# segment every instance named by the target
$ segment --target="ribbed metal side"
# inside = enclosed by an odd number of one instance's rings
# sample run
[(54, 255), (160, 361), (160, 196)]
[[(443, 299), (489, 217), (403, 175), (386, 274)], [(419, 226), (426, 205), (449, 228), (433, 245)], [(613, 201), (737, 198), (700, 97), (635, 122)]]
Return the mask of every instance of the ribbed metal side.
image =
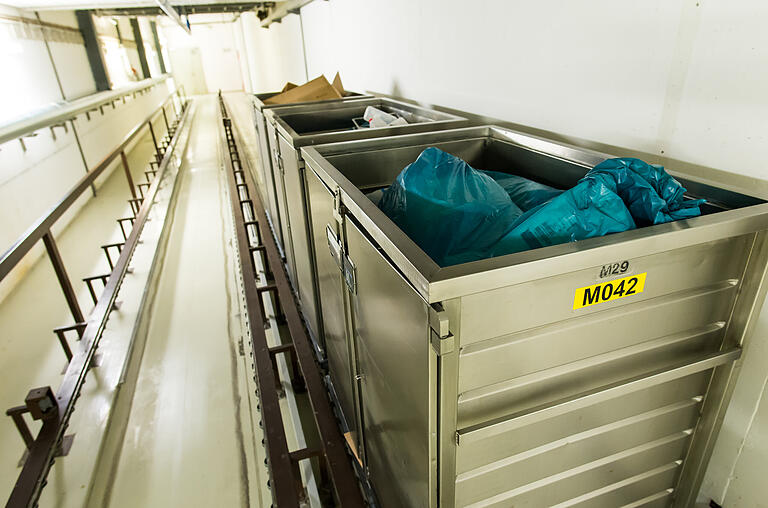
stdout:
[(721, 350), (745, 267), (750, 237), (710, 243), (707, 250), (689, 248), (630, 260), (634, 273), (648, 273), (644, 292), (635, 296), (573, 311), (572, 303), (574, 289), (596, 283), (597, 270), (590, 268), (462, 298), (462, 345), (459, 357), (456, 466), (456, 506), (667, 506), (672, 498), (692, 436), (696, 428), (713, 367), (734, 360), (739, 353)]

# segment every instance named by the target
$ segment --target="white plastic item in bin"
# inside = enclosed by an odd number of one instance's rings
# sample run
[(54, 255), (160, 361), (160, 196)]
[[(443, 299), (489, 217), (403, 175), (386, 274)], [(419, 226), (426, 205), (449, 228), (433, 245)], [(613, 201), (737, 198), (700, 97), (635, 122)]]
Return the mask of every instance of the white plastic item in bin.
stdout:
[(363, 116), (365, 120), (369, 122), (369, 128), (389, 127), (407, 125), (407, 121), (403, 118), (385, 112), (372, 106), (368, 106), (365, 111)]

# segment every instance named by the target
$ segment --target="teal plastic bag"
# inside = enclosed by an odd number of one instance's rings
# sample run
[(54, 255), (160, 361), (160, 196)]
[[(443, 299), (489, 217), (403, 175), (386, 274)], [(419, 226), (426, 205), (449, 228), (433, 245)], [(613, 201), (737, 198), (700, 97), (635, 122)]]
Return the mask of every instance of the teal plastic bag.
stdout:
[(639, 227), (668, 222), (700, 215), (700, 205), (706, 200), (684, 200), (686, 189), (660, 166), (652, 165), (636, 158), (616, 158), (606, 160), (593, 168), (574, 187), (519, 218), (508, 233), (494, 246), (493, 255), (497, 256), (630, 230)]
[[(403, 170), (392, 185), (382, 191), (378, 206), (441, 267), (630, 230), (638, 227), (698, 216), (703, 200), (688, 200), (684, 198), (685, 189), (660, 166), (652, 166), (638, 159), (626, 158), (607, 160), (595, 167), (571, 189), (564, 192), (515, 175), (491, 171), (478, 171), (460, 159), (431, 146), (422, 152), (418, 159)], [(378, 198), (375, 192), (370, 198)]]
[(598, 180), (584, 180), (574, 187), (558, 195), (549, 201), (534, 208), (519, 218), (510, 229), (493, 247), (491, 256), (499, 256), (532, 249), (590, 238), (635, 229), (635, 223), (632, 216), (622, 200), (614, 191), (612, 187)]
[(396, 179), (388, 188), (384, 189), (378, 206), (390, 218), (439, 265), (446, 266), (486, 258), (500, 238), (508, 232), (510, 226), (522, 215), (522, 211), (514, 204), (505, 190), (489, 176), (473, 168), (463, 160), (436, 148), (431, 147), (424, 150), (415, 161), (402, 170)]
[(651, 165), (639, 159), (633, 158), (614, 158), (608, 159), (594, 167), (581, 181), (590, 180), (600, 181), (615, 187), (615, 191), (622, 199), (639, 226), (659, 224), (701, 215), (699, 206), (706, 200), (684, 200), (685, 188), (659, 165)]
[(515, 204), (524, 212), (529, 210), (554, 198), (563, 193), (563, 191), (528, 179), (523, 177), (511, 174), (494, 171), (480, 171), (494, 179), (507, 193)]

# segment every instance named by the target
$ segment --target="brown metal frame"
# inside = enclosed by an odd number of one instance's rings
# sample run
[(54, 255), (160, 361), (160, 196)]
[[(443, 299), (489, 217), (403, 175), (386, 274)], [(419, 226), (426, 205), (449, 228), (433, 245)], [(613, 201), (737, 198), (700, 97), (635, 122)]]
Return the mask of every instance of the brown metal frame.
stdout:
[[(125, 136), (118, 147), (81, 178), (67, 193), (61, 201), (55, 205), (24, 233), (0, 258), (0, 280), (4, 279), (15, 266), (50, 229), (53, 225), (94, 181), (98, 178), (133, 140), (136, 136), (149, 126), (154, 138), (154, 130), (151, 122), (160, 110), (157, 109)], [(169, 95), (163, 103), (164, 105), (178, 95), (178, 91)], [(155, 141), (155, 149), (159, 148)]]
[[(188, 109), (178, 90), (166, 98), (158, 109), (128, 133), (118, 147), (78, 181), (65, 196), (18, 239), (11, 248), (0, 257), (0, 280), (6, 277), (25, 255), (42, 239), (76, 324), (54, 330), (69, 361), (63, 380), (55, 395), (50, 386), (30, 390), (24, 405), (9, 409), (6, 414), (12, 417), (28, 449), (28, 456), (5, 506), (14, 508), (36, 506), (54, 460), (61, 449), (65, 431), (89, 369), (94, 365), (95, 354), (111, 310), (115, 305), (117, 294), (146, 219), (161, 178), (156, 177), (157, 173), (162, 174), (171, 158), (172, 149), (178, 140), (175, 134), (178, 125), (187, 118)], [(148, 127), (154, 136), (152, 121), (168, 102), (176, 99), (182, 103), (181, 114), (175, 119), (172, 131), (174, 135), (168, 150), (155, 145), (157, 161), (146, 174), (154, 177), (147, 191), (143, 193), (139, 207), (134, 208), (134, 217), (118, 220), (126, 242), (119, 244), (110, 244), (102, 246), (112, 270), (108, 275), (85, 278), (89, 280), (101, 279), (106, 284), (98, 299), (89, 281), (89, 288), (96, 304), (88, 319), (84, 318), (51, 232), (52, 226), (110, 165), (118, 157), (127, 164), (124, 152), (129, 143)], [(30, 413), (33, 419), (42, 421), (42, 428), (34, 438), (23, 420), (24, 413)], [(74, 330), (78, 333), (79, 347), (73, 352), (63, 334)], [(108, 248), (117, 248), (119, 255), (115, 262), (110, 256)], [(132, 226), (128, 235), (123, 227), (122, 220), (130, 220)], [(136, 190), (131, 186), (132, 197)]]
[[(237, 147), (238, 135), (227, 113), (225, 102), (219, 92), (219, 101), (222, 125), (221, 142), (228, 152), (224, 159), (239, 253), (252, 350), (254, 372), (257, 385), (271, 480), (270, 485), (275, 506), (284, 507), (298, 506), (303, 488), (298, 470), (298, 460), (317, 458), (321, 475), (320, 481), (330, 488), (337, 504), (346, 507), (365, 506), (360, 486), (352, 464), (353, 457), (348, 451), (346, 442), (340, 430), (304, 323), (302, 319), (275, 241), (270, 231), (263, 205), (260, 200), (250, 171), (245, 171)], [(320, 441), (320, 449), (301, 449), (289, 453), (279, 403), (280, 386), (275, 360), (277, 354), (290, 354), (292, 368), (292, 382), (295, 388), (306, 389)], [(290, 335), (290, 342), (271, 348), (267, 343), (264, 327), (266, 322), (262, 297), (272, 294), (276, 309), (281, 309)], [(254, 255), (261, 257), (273, 282), (258, 287)]]

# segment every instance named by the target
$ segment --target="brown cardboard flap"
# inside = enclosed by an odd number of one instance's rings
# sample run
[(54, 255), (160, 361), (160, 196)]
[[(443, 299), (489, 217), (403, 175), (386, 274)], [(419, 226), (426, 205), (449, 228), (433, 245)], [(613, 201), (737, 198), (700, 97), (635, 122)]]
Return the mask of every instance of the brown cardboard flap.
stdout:
[(265, 100), (264, 103), (269, 105), (282, 104), (286, 104), (298, 102), (305, 102), (330, 99), (341, 98), (342, 96), (327, 80), (323, 75), (322, 75), (305, 84), (291, 89)]
[(337, 72), (332, 82), (331, 86), (343, 97), (346, 95), (340, 76), (340, 72)]
[(283, 89), (282, 88), (281, 93), (292, 89), (297, 87), (298, 85), (295, 84), (291, 82), (287, 82)]

